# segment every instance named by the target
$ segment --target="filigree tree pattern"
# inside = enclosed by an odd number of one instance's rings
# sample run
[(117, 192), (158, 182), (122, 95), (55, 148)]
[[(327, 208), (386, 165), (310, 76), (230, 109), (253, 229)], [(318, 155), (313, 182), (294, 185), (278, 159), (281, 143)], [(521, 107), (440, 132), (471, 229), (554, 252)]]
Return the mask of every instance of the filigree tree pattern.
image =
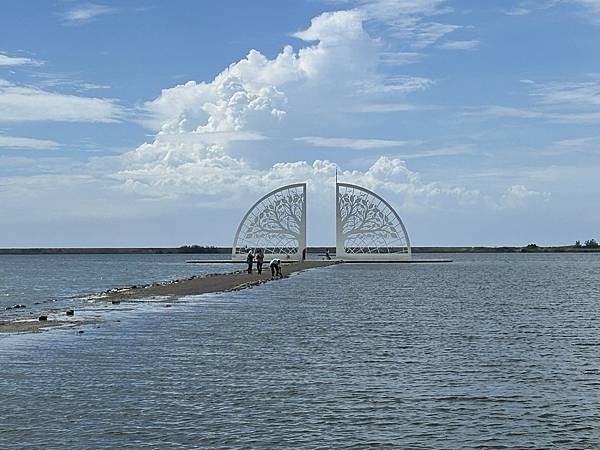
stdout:
[(361, 187), (343, 183), (338, 183), (337, 187), (336, 218), (337, 222), (338, 256), (351, 255), (362, 256), (372, 254), (379, 255), (386, 254), (392, 256), (400, 254), (410, 254), (410, 245), (407, 233), (399, 216), (387, 202), (373, 192)]
[(295, 184), (275, 190), (258, 201), (248, 212), (238, 227), (232, 255), (240, 257), (250, 249), (262, 248), (266, 255), (276, 255), (284, 257), (295, 258), (299, 257), (306, 244), (306, 184)]

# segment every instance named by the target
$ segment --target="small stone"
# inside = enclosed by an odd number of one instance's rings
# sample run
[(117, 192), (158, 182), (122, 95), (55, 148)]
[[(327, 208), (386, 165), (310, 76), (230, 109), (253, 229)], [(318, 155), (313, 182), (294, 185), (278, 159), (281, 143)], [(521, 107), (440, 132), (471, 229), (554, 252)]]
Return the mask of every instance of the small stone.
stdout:
[(70, 309), (66, 311), (66, 315), (69, 316), (74, 316), (74, 310)]
[(47, 321), (48, 319), (49, 318), (45, 315), (41, 315), (40, 317), (39, 315), (39, 321)]

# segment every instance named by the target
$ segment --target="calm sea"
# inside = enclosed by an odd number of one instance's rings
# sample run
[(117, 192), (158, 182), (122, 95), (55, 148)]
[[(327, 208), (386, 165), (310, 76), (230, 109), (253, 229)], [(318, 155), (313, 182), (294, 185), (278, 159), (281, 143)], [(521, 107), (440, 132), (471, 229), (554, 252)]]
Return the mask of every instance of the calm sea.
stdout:
[[(81, 298), (112, 288), (172, 280), (199, 274), (238, 270), (240, 266), (228, 264), (186, 264), (186, 260), (195, 259), (207, 259), (212, 260), (229, 259), (231, 255), (219, 254), (198, 255), (192, 254), (134, 255), (136, 254), (109, 255), (0, 255), (0, 321), (33, 316), (66, 308), (77, 308), (86, 303)], [(26, 308), (14, 308), (15, 305), (25, 305)]]
[[(110, 321), (77, 329), (53, 330), (37, 334), (0, 336), (0, 448), (193, 448), (367, 448), (599, 448), (600, 436), (600, 254), (452, 255), (456, 262), (443, 265), (346, 265), (308, 271), (289, 278), (235, 293), (189, 297), (169, 309), (159, 304), (121, 305), (102, 314)], [(81, 273), (57, 264), (55, 257), (0, 259), (4, 292), (20, 292), (25, 303), (33, 302), (28, 292), (40, 285), (44, 291), (35, 298), (72, 296), (119, 284), (187, 275), (202, 268), (185, 266), (175, 256), (161, 255), (150, 257), (106, 257), (100, 265), (78, 256)], [(122, 267), (129, 275), (116, 275), (114, 267)]]

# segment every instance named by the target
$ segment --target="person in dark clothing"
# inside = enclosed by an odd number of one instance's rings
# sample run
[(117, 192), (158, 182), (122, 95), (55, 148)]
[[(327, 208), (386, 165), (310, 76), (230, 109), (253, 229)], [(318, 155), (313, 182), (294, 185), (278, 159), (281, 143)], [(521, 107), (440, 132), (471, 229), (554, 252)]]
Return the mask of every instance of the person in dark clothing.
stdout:
[(248, 274), (251, 274), (252, 272), (254, 257), (252, 251), (249, 251), (247, 257), (248, 268), (247, 271)]
[(264, 260), (264, 253), (262, 249), (258, 249), (255, 257), (256, 261), (256, 266), (259, 276), (262, 272), (262, 268)]

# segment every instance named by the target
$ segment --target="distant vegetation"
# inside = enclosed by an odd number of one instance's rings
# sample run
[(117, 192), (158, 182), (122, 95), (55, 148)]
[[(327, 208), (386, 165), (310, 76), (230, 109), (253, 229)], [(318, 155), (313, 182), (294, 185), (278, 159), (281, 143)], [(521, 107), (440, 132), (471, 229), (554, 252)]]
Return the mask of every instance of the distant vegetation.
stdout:
[(205, 254), (226, 253), (230, 253), (232, 249), (221, 247), (211, 246), (187, 245), (186, 246), (182, 246), (177, 249), (180, 250), (176, 253), (192, 253)]

